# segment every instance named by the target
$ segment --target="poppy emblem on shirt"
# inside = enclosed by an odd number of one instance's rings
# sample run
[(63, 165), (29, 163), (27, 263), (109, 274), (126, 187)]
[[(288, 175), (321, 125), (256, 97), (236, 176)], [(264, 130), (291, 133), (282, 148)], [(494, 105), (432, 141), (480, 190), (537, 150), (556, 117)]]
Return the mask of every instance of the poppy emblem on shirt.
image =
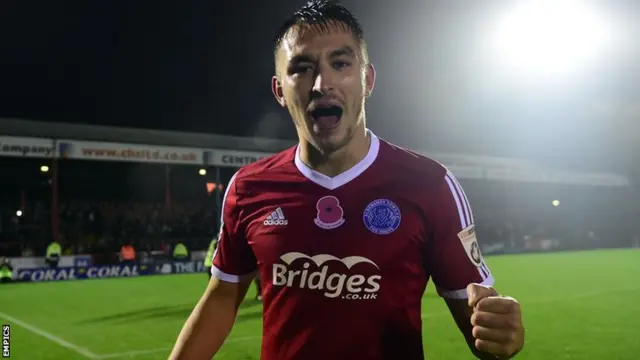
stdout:
[(401, 220), (401, 213), (399, 207), (391, 201), (386, 199), (377, 199), (370, 203), (365, 209), (363, 215), (363, 220), (367, 229), (378, 235), (386, 235), (392, 233), (399, 227)]
[(317, 215), (314, 221), (317, 226), (327, 230), (336, 228), (342, 225), (345, 221), (343, 217), (344, 215), (344, 211), (340, 204), (339, 200), (333, 196), (324, 196), (318, 200), (316, 205)]

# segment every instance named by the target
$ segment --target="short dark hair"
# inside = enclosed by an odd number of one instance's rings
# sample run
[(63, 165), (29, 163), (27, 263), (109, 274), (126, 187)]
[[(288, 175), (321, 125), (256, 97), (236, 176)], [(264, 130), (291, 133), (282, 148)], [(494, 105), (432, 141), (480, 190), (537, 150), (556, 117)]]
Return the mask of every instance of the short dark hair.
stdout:
[(306, 4), (291, 15), (282, 25), (279, 29), (275, 38), (273, 50), (274, 56), (276, 56), (283, 40), (291, 28), (297, 25), (305, 24), (310, 25), (319, 25), (328, 29), (330, 22), (339, 22), (345, 25), (353, 34), (360, 44), (366, 61), (368, 60), (364, 38), (364, 32), (357, 18), (336, 0), (310, 0)]

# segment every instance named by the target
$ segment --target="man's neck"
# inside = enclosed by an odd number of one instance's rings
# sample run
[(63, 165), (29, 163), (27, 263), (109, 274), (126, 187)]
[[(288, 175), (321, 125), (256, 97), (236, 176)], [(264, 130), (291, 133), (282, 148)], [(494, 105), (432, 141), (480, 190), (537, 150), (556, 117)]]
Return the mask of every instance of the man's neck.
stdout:
[(365, 128), (359, 128), (354, 134), (347, 145), (328, 154), (322, 154), (309, 143), (305, 141), (300, 143), (300, 158), (305, 164), (315, 171), (330, 177), (334, 177), (349, 170), (365, 158), (370, 148), (371, 138)]

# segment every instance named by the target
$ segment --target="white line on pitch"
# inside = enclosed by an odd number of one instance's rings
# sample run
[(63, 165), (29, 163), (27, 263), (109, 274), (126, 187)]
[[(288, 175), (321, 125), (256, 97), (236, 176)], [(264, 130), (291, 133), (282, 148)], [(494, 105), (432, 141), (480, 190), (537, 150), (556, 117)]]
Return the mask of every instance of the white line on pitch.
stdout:
[(251, 340), (262, 338), (262, 336), (257, 336), (253, 335), (255, 336), (236, 337), (232, 338), (226, 340), (225, 343), (232, 342), (242, 341)]
[(589, 292), (567, 295), (560, 297), (555, 297), (534, 299), (524, 303), (535, 303), (558, 302), (568, 300), (573, 300), (586, 298), (595, 297), (607, 294), (627, 292), (631, 292), (640, 290), (640, 287), (626, 287), (624, 288), (618, 288), (601, 290), (597, 290)]
[(101, 355), (98, 356), (98, 359), (105, 359), (123, 357), (134, 357), (138, 355), (148, 354), (160, 352), (167, 352), (171, 350), (171, 348), (157, 348), (155, 349), (137, 350), (133, 351), (118, 353), (107, 354)]
[[(125, 357), (134, 357), (138, 355), (148, 354), (160, 352), (168, 352), (173, 348), (155, 348), (152, 349), (137, 350), (119, 353), (106, 354), (102, 355), (97, 355), (97, 359), (107, 359)], [(240, 341), (252, 340), (261, 338), (261, 336), (247, 336), (245, 337), (236, 337), (227, 339), (224, 343), (228, 343)]]
[(61, 338), (51, 334), (35, 326), (29, 324), (23, 321), (3, 313), (0, 313), (0, 317), (7, 319), (8, 321), (28, 330), (49, 340), (56, 343), (61, 346), (71, 350), (89, 359), (99, 359), (99, 356), (86, 349), (73, 344)]

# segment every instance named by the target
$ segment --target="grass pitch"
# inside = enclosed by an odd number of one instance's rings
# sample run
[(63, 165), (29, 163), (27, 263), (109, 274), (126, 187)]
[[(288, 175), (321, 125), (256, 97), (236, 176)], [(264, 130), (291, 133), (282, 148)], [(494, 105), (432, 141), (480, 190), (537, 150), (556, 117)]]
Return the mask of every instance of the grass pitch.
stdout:
[[(153, 360), (166, 359), (183, 324), (201, 295), (207, 281), (206, 274), (192, 274), (43, 283), (17, 284), (0, 287), (0, 322), (11, 325), (11, 358), (23, 360), (56, 359), (78, 360), (119, 359)], [(601, 250), (581, 252), (519, 255), (492, 257), (486, 259), (496, 279), (496, 288), (501, 292), (517, 298), (522, 305), (527, 336), (525, 348), (517, 359), (577, 359), (638, 360), (640, 356), (640, 250)], [(472, 358), (443, 301), (434, 294), (431, 283), (423, 299), (424, 342), (426, 358), (452, 360)], [(216, 359), (235, 360), (259, 359), (261, 327), (261, 304), (253, 300), (253, 287), (241, 310), (231, 335)]]

